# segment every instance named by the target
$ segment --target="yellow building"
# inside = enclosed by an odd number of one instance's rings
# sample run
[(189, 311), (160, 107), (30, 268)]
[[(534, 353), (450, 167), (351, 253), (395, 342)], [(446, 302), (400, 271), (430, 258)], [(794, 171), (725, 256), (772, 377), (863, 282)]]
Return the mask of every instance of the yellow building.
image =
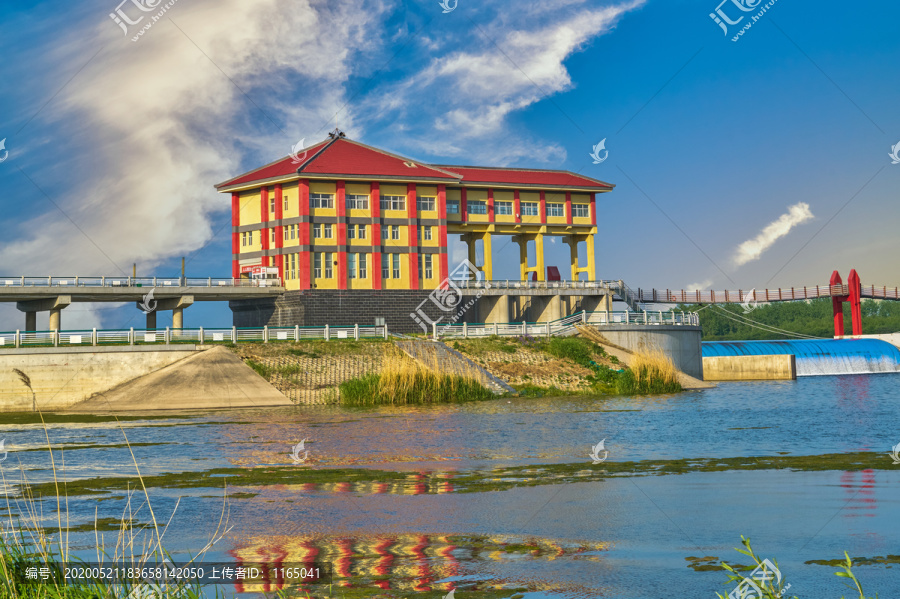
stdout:
[[(399, 290), (435, 289), (449, 276), (447, 235), (458, 234), (468, 244), (470, 264), (476, 265), (476, 241), (483, 242), (484, 263), (477, 266), (486, 280), (493, 280), (493, 247), (495, 235), (510, 236), (519, 246), (520, 279), (546, 280), (543, 246), (546, 236), (560, 236), (570, 247), (570, 278), (595, 280), (594, 237), (596, 230), (596, 194), (611, 191), (613, 185), (565, 171), (438, 165), (424, 164), (346, 139), (342, 133), (335, 131), (327, 139), (300, 152), (217, 185), (219, 192), (232, 194), (232, 221), (233, 277), (248, 276), (254, 269), (275, 268), (286, 290), (330, 289)], [(586, 242), (586, 261), (579, 263), (578, 242)], [(528, 242), (535, 244), (534, 264), (529, 267)]]

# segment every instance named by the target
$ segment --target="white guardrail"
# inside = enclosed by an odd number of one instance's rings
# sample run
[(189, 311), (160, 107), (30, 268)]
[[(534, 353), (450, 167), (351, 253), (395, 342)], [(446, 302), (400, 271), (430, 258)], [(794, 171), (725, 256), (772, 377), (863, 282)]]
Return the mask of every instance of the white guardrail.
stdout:
[(0, 332), (0, 348), (126, 345), (210, 344), (221, 343), (296, 341), (310, 339), (332, 340), (337, 339), (388, 338), (387, 326), (327, 326), (321, 327), (294, 327), (230, 328), (162, 329), (80, 330), (21, 332)]
[(549, 322), (485, 323), (464, 323), (460, 325), (441, 325), (433, 322), (433, 338), (504, 336), (554, 336), (570, 331), (577, 325), (583, 324), (600, 325), (620, 324), (643, 325), (676, 325), (699, 326), (699, 316), (692, 312), (661, 312), (600, 311), (588, 312), (584, 311), (571, 316)]
[(618, 281), (530, 281), (508, 280), (451, 280), (450, 284), (460, 289), (576, 289), (605, 289), (618, 286)]
[(281, 287), (280, 282), (276, 280), (258, 280), (226, 278), (160, 277), (75, 277), (8, 277), (0, 276), (0, 287), (156, 287)]

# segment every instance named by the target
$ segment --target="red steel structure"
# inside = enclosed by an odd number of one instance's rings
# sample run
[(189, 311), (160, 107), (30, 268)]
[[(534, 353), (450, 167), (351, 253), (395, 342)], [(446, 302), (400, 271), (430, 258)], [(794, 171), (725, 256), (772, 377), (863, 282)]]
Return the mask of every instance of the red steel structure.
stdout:
[[(848, 300), (851, 306), (852, 332), (853, 336), (862, 335), (861, 306), (861, 285), (859, 276), (856, 270), (852, 269), (848, 277), (848, 295), (832, 295), (835, 337), (844, 337), (843, 303)], [(830, 284), (833, 287), (839, 285), (843, 285), (841, 276), (836, 269), (831, 275)]]

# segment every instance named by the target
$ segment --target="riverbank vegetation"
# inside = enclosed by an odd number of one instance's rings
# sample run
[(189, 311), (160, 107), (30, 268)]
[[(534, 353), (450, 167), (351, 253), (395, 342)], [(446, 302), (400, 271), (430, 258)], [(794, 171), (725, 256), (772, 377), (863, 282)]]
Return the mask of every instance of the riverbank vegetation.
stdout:
[(480, 383), (480, 372), (471, 367), (447, 372), (439, 362), (440, 358), (432, 345), (425, 345), (431, 351), (422, 356), (422, 361), (415, 360), (393, 346), (385, 354), (380, 372), (342, 382), (339, 387), (340, 401), (346, 405), (393, 405), (439, 403), (448, 403), (494, 399), (496, 395)]
[[(740, 305), (713, 305), (703, 306), (691, 304), (678, 305), (674, 310), (697, 312), (702, 327), (704, 341), (731, 340), (773, 340), (795, 338), (788, 333), (833, 339), (834, 333), (832, 302), (827, 297), (815, 300), (766, 304), (758, 303), (757, 308), (746, 314)], [(868, 334), (894, 333), (900, 331), (900, 302), (867, 299), (861, 302), (863, 330)], [(844, 326), (849, 334), (851, 318), (849, 303), (844, 302)], [(783, 329), (784, 333), (772, 329)], [(757, 323), (765, 325), (762, 329)]]

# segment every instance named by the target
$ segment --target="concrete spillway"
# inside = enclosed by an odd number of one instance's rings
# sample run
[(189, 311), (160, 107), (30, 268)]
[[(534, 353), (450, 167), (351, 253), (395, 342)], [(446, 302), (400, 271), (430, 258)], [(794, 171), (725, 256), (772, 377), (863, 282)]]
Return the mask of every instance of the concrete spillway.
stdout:
[(822, 340), (742, 341), (702, 342), (702, 357), (769, 355), (793, 354), (796, 358), (797, 376), (804, 376), (900, 372), (900, 350), (888, 342), (875, 339), (853, 339), (835, 340), (826, 339)]

